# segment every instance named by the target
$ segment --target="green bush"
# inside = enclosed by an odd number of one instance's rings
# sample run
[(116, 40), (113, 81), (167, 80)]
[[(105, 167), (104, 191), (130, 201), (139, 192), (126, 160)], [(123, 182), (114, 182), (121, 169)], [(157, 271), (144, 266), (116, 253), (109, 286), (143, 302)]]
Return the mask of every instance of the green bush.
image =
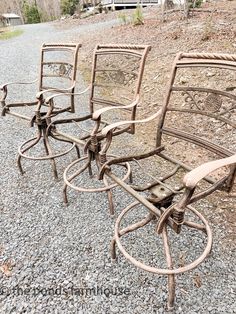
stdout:
[(65, 14), (72, 15), (75, 13), (76, 7), (79, 3), (79, 0), (61, 0), (60, 4), (61, 12), (62, 14), (67, 15)]
[(23, 4), (23, 12), (25, 20), (26, 23), (31, 24), (36, 23), (40, 23), (41, 21), (41, 16), (36, 3), (31, 5), (24, 1)]
[(190, 1), (189, 2), (189, 7), (192, 8), (197, 8), (201, 7), (201, 6), (203, 2), (203, 0), (192, 0)]
[(136, 8), (135, 12), (133, 13), (132, 20), (132, 24), (135, 25), (140, 25), (144, 24), (144, 19), (143, 15), (142, 8), (139, 4)]

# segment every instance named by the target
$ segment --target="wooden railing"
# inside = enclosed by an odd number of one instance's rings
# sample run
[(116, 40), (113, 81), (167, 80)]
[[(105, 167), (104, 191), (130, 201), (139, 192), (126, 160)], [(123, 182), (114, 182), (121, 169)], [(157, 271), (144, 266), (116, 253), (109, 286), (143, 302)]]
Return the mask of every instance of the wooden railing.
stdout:
[(141, 1), (135, 0), (101, 0), (101, 3), (104, 5), (135, 5), (141, 4), (139, 5), (151, 4), (159, 4), (161, 0), (139, 0)]

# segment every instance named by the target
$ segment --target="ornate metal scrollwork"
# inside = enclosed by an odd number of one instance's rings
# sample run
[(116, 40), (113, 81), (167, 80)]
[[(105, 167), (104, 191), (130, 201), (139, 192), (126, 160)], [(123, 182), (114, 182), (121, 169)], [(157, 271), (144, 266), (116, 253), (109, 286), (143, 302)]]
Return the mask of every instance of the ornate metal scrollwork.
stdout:
[(215, 112), (219, 111), (223, 104), (222, 97), (218, 94), (215, 93), (197, 92), (186, 91), (182, 93), (185, 97), (185, 103), (190, 105), (190, 109), (197, 109), (202, 111), (202, 110), (211, 112)]
[(199, 96), (200, 96), (198, 92), (195, 92), (185, 91), (181, 93), (183, 94), (181, 95), (185, 96), (184, 101), (185, 99), (185, 104), (188, 104), (190, 107), (190, 109), (194, 109), (195, 108), (199, 110), (203, 110), (203, 102), (202, 98), (199, 98)]
[(206, 110), (215, 112), (220, 110), (221, 107), (223, 102), (221, 96), (217, 94), (213, 93), (209, 93), (205, 99), (204, 103), (205, 107)]
[(100, 79), (105, 83), (112, 83), (121, 85), (128, 86), (134, 82), (137, 76), (137, 74), (124, 71), (120, 70), (113, 70), (109, 71), (104, 71), (100, 73), (99, 78)]
[(229, 97), (212, 92), (200, 91), (191, 91), (183, 91), (182, 94), (184, 97), (184, 104), (182, 104), (182, 108), (168, 108), (171, 110), (182, 112), (187, 112), (197, 114), (205, 115), (209, 117), (214, 119), (220, 123), (221, 123), (221, 127), (226, 126), (229, 128), (235, 128), (235, 120), (236, 104), (235, 100), (234, 100)]
[(104, 83), (108, 83), (117, 84), (125, 86), (129, 86), (130, 85), (137, 79), (138, 75), (138, 73), (139, 63), (137, 59), (134, 60), (134, 59), (127, 57), (123, 60), (122, 65), (120, 60), (117, 60), (117, 62), (111, 62), (109, 59), (104, 62), (106, 70), (104, 68), (104, 72), (101, 68), (99, 71), (99, 75), (96, 79)]
[(72, 65), (68, 64), (64, 64), (63, 63), (59, 64), (48, 64), (48, 68), (52, 71), (52, 73), (60, 77), (66, 77), (70, 78), (71, 77), (71, 73), (73, 68)]

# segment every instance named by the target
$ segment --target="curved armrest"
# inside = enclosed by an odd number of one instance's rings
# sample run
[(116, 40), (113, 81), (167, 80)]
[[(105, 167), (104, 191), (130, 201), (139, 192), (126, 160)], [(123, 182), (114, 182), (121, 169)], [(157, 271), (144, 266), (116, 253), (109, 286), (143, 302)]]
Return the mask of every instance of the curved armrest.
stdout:
[(138, 96), (135, 101), (134, 100), (131, 104), (124, 106), (111, 106), (104, 108), (102, 108), (94, 112), (92, 116), (92, 119), (95, 120), (99, 119), (101, 115), (108, 111), (118, 109), (129, 109), (134, 107), (138, 105), (140, 98), (139, 96)]
[[(59, 90), (55, 88), (56, 89), (51, 88), (53, 89), (49, 89), (41, 91), (36, 94), (36, 98), (38, 99), (42, 97), (41, 96), (45, 93), (54, 92), (58, 92)], [(72, 88), (73, 89), (75, 86), (75, 82), (72, 86), (66, 89), (60, 89), (61, 91), (62, 93), (60, 93), (59, 93), (55, 95), (60, 95), (67, 93), (65, 92), (70, 92)], [(54, 95), (50, 96), (53, 97)]]
[(124, 121), (114, 123), (102, 129), (102, 135), (106, 136), (110, 131), (118, 127), (122, 126), (126, 124), (130, 124), (145, 123), (153, 120), (159, 116), (161, 115), (162, 109), (160, 109), (153, 115), (145, 119), (140, 120)]
[(218, 160), (205, 163), (194, 169), (185, 175), (184, 179), (183, 180), (184, 185), (188, 188), (191, 189), (195, 188), (197, 184), (200, 180), (204, 178), (212, 172), (222, 167), (233, 164), (236, 164), (236, 154), (233, 156)]
[[(90, 88), (90, 84), (86, 89), (80, 92), (74, 93), (68, 92), (55, 94), (51, 96), (46, 98), (45, 102), (48, 104), (52, 101), (51, 100), (55, 99), (54, 98), (66, 95), (68, 96), (69, 95), (71, 96), (76, 95), (74, 96), (79, 95), (81, 95), (88, 91)], [(50, 91), (49, 89), (48, 91)]]
[(0, 85), (0, 90), (2, 90), (8, 86), (9, 85), (23, 85), (32, 84), (38, 81), (38, 79), (35, 80), (30, 82), (10, 82)]

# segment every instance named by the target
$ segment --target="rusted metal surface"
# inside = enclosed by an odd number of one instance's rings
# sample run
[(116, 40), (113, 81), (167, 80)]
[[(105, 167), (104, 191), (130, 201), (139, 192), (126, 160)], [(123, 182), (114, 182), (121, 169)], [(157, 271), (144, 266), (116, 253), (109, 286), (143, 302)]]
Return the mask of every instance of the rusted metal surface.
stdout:
[[(38, 101), (34, 117), (30, 120), (32, 125), (36, 125), (38, 129), (38, 133), (36, 137), (25, 142), (19, 147), (18, 165), (21, 172), (23, 173), (21, 162), (22, 157), (33, 160), (50, 160), (52, 164), (54, 175), (57, 179), (57, 173), (55, 159), (68, 153), (75, 147), (77, 151), (79, 159), (77, 163), (84, 160), (80, 158), (79, 146), (85, 147), (86, 152), (88, 156), (91, 154), (90, 162), (95, 161), (98, 166), (100, 159), (93, 156), (100, 151), (100, 141), (104, 138), (100, 133), (100, 129), (107, 123), (102, 120), (103, 116), (113, 110), (116, 112), (115, 118), (121, 114), (121, 120), (124, 120), (124, 114), (128, 114), (128, 120), (135, 121), (136, 113), (136, 108), (139, 103), (141, 84), (146, 58), (151, 46), (141, 45), (100, 45), (96, 46), (93, 57), (93, 62), (91, 80), (90, 86), (81, 92), (74, 93), (76, 74), (77, 55), (79, 46), (77, 44), (73, 59), (73, 63), (62, 61), (46, 61), (45, 56), (46, 52), (69, 51), (75, 48), (73, 45), (45, 45), (42, 51), (41, 60), (41, 68), (39, 86), (40, 91), (37, 95)], [(89, 108), (90, 114), (77, 118), (54, 119), (54, 117), (63, 112), (75, 112), (75, 96), (83, 94), (88, 91), (90, 92), (89, 101)], [(80, 122), (94, 120), (94, 128), (88, 132), (87, 136), (76, 137), (72, 134), (61, 132), (60, 125), (71, 123), (75, 124), (80, 128)], [(71, 143), (71, 147), (66, 149), (60, 153), (54, 153), (49, 142), (50, 137), (56, 140)], [(37, 144), (42, 140), (45, 147), (46, 155), (42, 156), (34, 156), (27, 154)], [(72, 82), (71, 91), (69, 88), (61, 90), (55, 86), (54, 77), (62, 78)], [(56, 105), (56, 101), (65, 96), (70, 97), (70, 106), (61, 108)], [(118, 135), (124, 132), (135, 133), (134, 125), (130, 124), (124, 128), (118, 128), (113, 135)], [(104, 179), (104, 191), (107, 191), (110, 207), (113, 208), (110, 191), (114, 184), (108, 184), (106, 179)], [(15, 105), (4, 105), (3, 113), (11, 113), (10, 108)], [(68, 182), (77, 176), (71, 176), (65, 180), (65, 184), (70, 186)], [(42, 106), (47, 106), (47, 112), (41, 112)], [(101, 189), (86, 189), (86, 191), (95, 192)], [(126, 166), (128, 172), (124, 179), (131, 174), (127, 165)], [(66, 187), (64, 190), (64, 200), (67, 200), (66, 193)], [(54, 94), (45, 99), (44, 95), (48, 96), (49, 92)], [(68, 171), (75, 165), (68, 166)], [(82, 190), (79, 186), (77, 190)], [(51, 79), (50, 83), (47, 79)], [(88, 167), (91, 167), (89, 162)], [(76, 187), (71, 184), (71, 187)]]
[[(28, 120), (31, 122), (31, 126), (35, 126), (37, 130), (37, 136), (24, 142), (18, 149), (18, 153), (17, 164), (22, 174), (23, 170), (21, 163), (21, 157), (33, 160), (50, 160), (53, 168), (54, 175), (57, 179), (57, 172), (55, 159), (69, 153), (75, 146), (79, 155), (78, 147), (71, 141), (69, 139), (57, 138), (59, 140), (71, 143), (71, 147), (66, 149), (59, 153), (54, 152), (49, 139), (50, 136), (47, 132), (48, 125), (51, 121), (51, 117), (55, 116), (63, 112), (75, 112), (74, 101), (74, 93), (76, 78), (78, 52), (81, 45), (79, 44), (67, 43), (69, 44), (43, 44), (41, 51), (40, 69), (39, 74), (39, 79), (32, 82), (19, 82), (4, 84), (0, 88), (3, 92), (3, 96), (0, 101), (2, 105), (2, 115), (10, 114), (19, 118)], [(17, 100), (17, 103), (8, 103), (8, 87), (15, 84), (26, 85), (37, 82), (38, 81), (38, 91), (36, 95), (36, 100), (30, 102), (26, 102)], [(58, 93), (61, 95), (65, 95), (68, 91), (69, 106), (61, 108), (54, 104), (53, 108), (46, 103), (45, 98), (53, 93)], [(30, 153), (32, 149), (42, 144), (46, 152), (42, 155), (31, 155)], [(32, 112), (31, 116), (23, 115), (21, 112), (24, 107), (27, 108), (32, 108)], [(17, 108), (21, 110), (20, 112), (13, 111)], [(43, 107), (46, 111), (42, 111)]]
[[(145, 62), (151, 46), (143, 45), (98, 45), (94, 50), (91, 80), (89, 88), (89, 106), (90, 114), (84, 117), (53, 120), (48, 127), (48, 133), (55, 137), (62, 136), (78, 145), (82, 146), (85, 152), (85, 156), (77, 159), (66, 168), (63, 178), (65, 183), (63, 191), (64, 198), (64, 202), (68, 204), (67, 189), (69, 187), (77, 191), (88, 192), (106, 192), (108, 197), (110, 214), (114, 215), (114, 209), (111, 190), (116, 184), (111, 184), (106, 176), (103, 177), (103, 185), (100, 187), (91, 187), (80, 186), (76, 183), (76, 179), (87, 171), (90, 177), (93, 175), (92, 167), (95, 165), (95, 171), (98, 174), (102, 165), (107, 159), (113, 158), (116, 156), (104, 154), (101, 149), (102, 143), (105, 138), (101, 133), (102, 128), (110, 122), (105, 122), (104, 116), (108, 115), (112, 119), (111, 123), (115, 121), (124, 119), (132, 121), (136, 120), (136, 109), (140, 99), (140, 92)], [(80, 129), (80, 122), (94, 120), (94, 127), (89, 131), (87, 136), (76, 136), (60, 131), (60, 125), (71, 123), (76, 123)], [(113, 132), (113, 136), (128, 132), (133, 134), (135, 130), (133, 123), (122, 128), (118, 128)], [(123, 176), (122, 182), (131, 177), (131, 170), (129, 164), (124, 162), (116, 165), (120, 168), (124, 168), (126, 172)], [(53, 106), (52, 100), (61, 95), (54, 95), (46, 101)]]
[[(121, 211), (116, 222), (114, 236), (111, 243), (111, 257), (116, 260), (116, 246), (129, 261), (139, 268), (152, 273), (168, 276), (168, 309), (173, 308), (175, 297), (175, 276), (193, 269), (203, 262), (212, 250), (212, 232), (206, 219), (192, 204), (198, 208), (198, 202), (218, 189), (231, 193), (236, 175), (236, 96), (230, 86), (226, 86), (226, 82), (231, 82), (235, 79), (236, 69), (236, 55), (202, 53), (181, 53), (176, 56), (172, 69), (171, 76), (162, 108), (152, 116), (142, 120), (136, 120), (136, 110), (140, 100), (140, 90), (145, 62), (150, 46), (114, 45), (96, 46), (93, 58), (92, 76), (89, 88), (89, 113), (85, 117), (58, 119), (53, 118), (64, 111), (74, 112), (74, 90), (65, 89), (61, 91), (53, 86), (44, 83), (44, 78), (64, 77), (72, 82), (75, 78), (71, 64), (63, 61), (60, 65), (56, 62), (49, 65), (47, 61), (42, 61), (36, 115), (31, 119), (32, 125), (37, 125), (38, 133), (36, 137), (25, 142), (19, 149), (18, 166), (23, 173), (20, 157), (39, 160), (50, 159), (56, 177), (57, 176), (56, 165), (54, 159), (67, 153), (73, 148), (77, 148), (78, 158), (65, 169), (64, 176), (64, 202), (67, 203), (67, 187), (84, 192), (106, 192), (109, 201), (110, 215), (115, 214), (111, 190), (116, 185), (137, 200)], [(123, 243), (125, 235), (142, 228), (152, 222), (154, 234), (162, 239), (166, 263), (157, 267), (145, 263), (132, 255)], [(134, 134), (136, 125), (140, 123), (148, 123), (157, 118), (156, 145), (152, 150), (138, 155), (114, 156), (108, 152), (114, 136), (127, 132)], [(184, 231), (192, 228), (202, 235), (204, 246), (200, 255), (180, 266), (173, 255), (170, 242), (175, 243), (170, 233), (177, 237), (185, 236)], [(94, 121), (94, 126), (86, 136), (76, 136), (60, 131), (60, 125), (71, 123), (78, 125), (84, 121)], [(124, 227), (125, 216), (141, 205), (147, 210), (147, 214), (141, 220)], [(93, 182), (102, 181), (100, 187), (80, 186), (75, 180), (87, 171), (89, 176), (93, 177), (94, 167), (97, 175)], [(49, 137), (65, 142), (71, 143), (71, 148), (59, 154), (54, 154), (49, 143)], [(130, 165), (133, 161), (148, 180), (137, 184), (125, 182), (132, 177)], [(155, 168), (151, 173), (142, 163), (150, 158), (158, 158), (160, 170), (167, 164), (166, 172), (159, 175)], [(1, 101), (3, 108), (3, 114), (12, 113), (12, 108), (25, 106), (25, 103), (6, 105), (7, 84), (1, 87), (5, 95)], [(25, 153), (38, 144), (42, 139), (47, 155), (34, 157)], [(69, 96), (71, 100), (70, 107), (58, 108), (55, 102), (62, 94)], [(114, 171), (114, 165), (125, 170), (122, 179)], [(48, 88), (57, 94), (44, 99), (44, 91), (48, 92)], [(190, 71), (193, 83), (182, 79)], [(114, 121), (104, 122), (106, 113), (110, 113)], [(85, 155), (80, 157), (78, 145), (83, 147)], [(47, 106), (47, 111), (41, 112), (41, 106)], [(44, 65), (50, 72), (44, 73)], [(63, 51), (72, 48), (63, 46)], [(211, 173), (216, 171), (220, 171), (215, 176)], [(201, 80), (204, 75), (209, 79)], [(50, 50), (57, 50), (57, 45)], [(192, 215), (190, 220), (188, 214)]]
[[(61, 93), (65, 93), (67, 92), (74, 93), (76, 78), (77, 64), (78, 52), (81, 45), (72, 43), (70, 44), (43, 44), (41, 51), (39, 78), (31, 82), (12, 82), (3, 84), (0, 88), (4, 94), (0, 100), (2, 107), (2, 115), (9, 114), (15, 115), (15, 113), (12, 108), (33, 106), (37, 105), (37, 110), (46, 105), (44, 101), (45, 97), (50, 95), (50, 92), (55, 94), (56, 92)], [(38, 92), (35, 99), (31, 102), (20, 101), (18, 98), (15, 103), (8, 103), (8, 87), (16, 85), (28, 85), (36, 83), (38, 81)], [(71, 101), (69, 110), (74, 112), (74, 100), (72, 95), (70, 99)], [(33, 114), (30, 116), (25, 116), (25, 119), (31, 120), (33, 118)]]
[[(170, 81), (162, 108), (154, 115), (143, 120), (118, 122), (104, 128), (101, 133), (107, 137), (107, 142), (102, 149), (104, 156), (108, 150), (111, 143), (114, 130), (119, 127), (125, 127), (128, 122), (134, 124), (149, 122), (157, 117), (156, 147), (146, 154), (123, 156), (106, 161), (101, 167), (100, 178), (102, 179), (105, 174), (137, 200), (123, 210), (116, 221), (114, 237), (111, 244), (111, 258), (116, 259), (116, 244), (124, 256), (137, 267), (150, 272), (168, 276), (168, 309), (173, 308), (175, 296), (175, 275), (194, 269), (210, 254), (212, 246), (212, 234), (208, 222), (198, 210), (190, 205), (194, 203), (198, 208), (197, 202), (217, 190), (231, 191), (235, 180), (236, 164), (236, 97), (226, 83), (235, 80), (236, 70), (236, 55), (203, 53), (181, 53), (176, 56), (172, 69)], [(163, 239), (163, 245), (166, 262), (166, 267), (153, 267), (134, 258), (127, 250), (123, 244), (125, 234), (132, 232), (151, 222), (154, 221), (154, 232)], [(173, 229), (179, 236), (184, 235), (186, 228), (197, 229), (205, 239), (205, 247), (201, 255), (183, 266), (178, 267), (177, 262), (172, 253), (170, 243), (169, 229)], [(111, 166), (124, 161), (139, 164), (141, 172), (151, 180), (141, 184), (129, 184), (119, 179), (113, 172)], [(125, 215), (141, 204), (147, 209), (147, 216), (138, 222), (121, 229)], [(141, 163), (148, 160), (148, 158), (158, 158), (158, 166), (162, 160), (164, 165), (169, 162), (166, 174), (158, 177), (154, 168), (155, 174), (149, 173)], [(178, 84), (186, 73), (191, 73), (194, 82), (189, 79), (182, 84)], [(196, 221), (189, 221), (187, 213), (191, 213)], [(187, 172), (181, 181), (179, 170)], [(213, 176), (212, 172), (222, 170), (225, 166), (226, 170)], [(202, 83), (201, 78), (205, 74), (209, 78)], [(201, 164), (193, 165), (196, 160), (200, 160)], [(139, 192), (147, 191), (146, 197)], [(200, 71), (197, 76), (196, 71)], [(206, 159), (210, 160), (206, 164)]]

